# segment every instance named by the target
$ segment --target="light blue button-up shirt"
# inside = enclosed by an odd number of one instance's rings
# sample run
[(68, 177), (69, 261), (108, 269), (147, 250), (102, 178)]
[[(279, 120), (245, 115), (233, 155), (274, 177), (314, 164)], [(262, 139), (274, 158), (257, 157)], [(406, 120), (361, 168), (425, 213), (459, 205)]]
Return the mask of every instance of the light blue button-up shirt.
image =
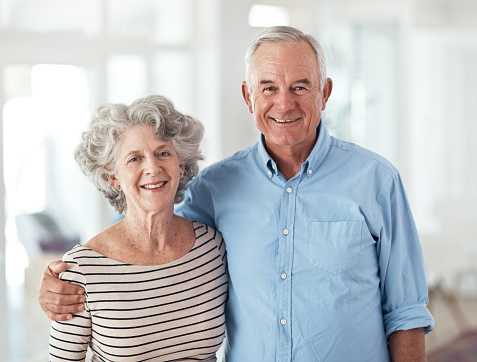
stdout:
[(391, 164), (379, 156), (363, 148), (331, 137), (322, 124), (316, 145), (298, 174), (288, 181), (277, 171), (277, 166), (267, 153), (262, 141), (226, 159), (208, 167), (191, 183), (184, 202), (175, 211), (190, 219), (208, 224), (219, 229), (225, 239), (228, 256), (229, 282), (229, 298), (226, 309), (227, 341), (227, 362), (310, 361), (390, 361), (387, 338), (393, 331), (423, 327), (429, 332), (433, 327), (434, 321), (426, 306), (428, 301), (423, 258), (416, 229), (399, 174)]

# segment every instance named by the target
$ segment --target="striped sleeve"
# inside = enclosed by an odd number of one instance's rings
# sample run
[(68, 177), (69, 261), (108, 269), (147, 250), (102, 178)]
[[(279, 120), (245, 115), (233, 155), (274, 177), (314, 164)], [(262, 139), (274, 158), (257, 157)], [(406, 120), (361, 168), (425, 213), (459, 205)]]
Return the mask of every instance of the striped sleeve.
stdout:
[[(50, 361), (84, 361), (87, 349), (91, 339), (91, 315), (86, 305), (86, 310), (82, 312), (74, 314), (71, 320), (63, 322), (52, 322), (51, 326), (49, 347)], [(73, 283), (86, 288), (85, 277), (74, 257), (78, 245), (69, 252), (64, 255), (63, 260), (68, 264), (68, 268), (65, 272), (60, 274), (60, 279)]]
[(215, 241), (219, 250), (224, 267), (225, 266), (227, 266), (226, 249), (225, 242), (220, 232), (215, 229), (211, 229), (214, 230), (216, 234), (215, 239)]

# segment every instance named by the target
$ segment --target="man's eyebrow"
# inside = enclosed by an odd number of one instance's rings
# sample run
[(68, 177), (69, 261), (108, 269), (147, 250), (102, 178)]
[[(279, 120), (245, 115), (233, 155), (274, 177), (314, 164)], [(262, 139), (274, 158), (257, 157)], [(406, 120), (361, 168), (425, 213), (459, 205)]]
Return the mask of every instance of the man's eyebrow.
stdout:
[[(311, 84), (311, 81), (309, 79), (305, 78), (304, 79), (300, 79), (293, 82), (293, 84), (300, 84), (298, 83), (305, 84)], [(261, 85), (270, 84), (274, 83), (274, 81), (266, 79), (262, 79), (264, 80), (260, 80), (259, 84)]]
[(303, 79), (301, 79), (294, 82), (294, 84), (300, 83), (305, 84), (311, 84), (311, 81), (309, 79), (305, 78)]
[(266, 84), (270, 84), (275, 83), (271, 80), (263, 79), (264, 80), (260, 80), (259, 84), (262, 85)]

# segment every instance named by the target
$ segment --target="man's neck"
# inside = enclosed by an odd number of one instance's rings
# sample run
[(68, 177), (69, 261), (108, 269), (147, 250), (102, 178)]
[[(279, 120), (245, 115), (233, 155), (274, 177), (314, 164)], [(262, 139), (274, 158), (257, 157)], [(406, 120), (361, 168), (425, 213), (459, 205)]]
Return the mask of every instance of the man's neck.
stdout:
[(267, 144), (266, 137), (264, 140), (265, 147), (269, 155), (276, 163), (278, 171), (288, 180), (294, 177), (301, 170), (301, 166), (308, 158), (316, 144), (319, 134), (319, 126), (316, 131), (315, 136), (299, 144), (287, 145)]
[(271, 148), (267, 147), (267, 151), (277, 165), (278, 170), (288, 181), (292, 178), (301, 170), (301, 166), (306, 160), (310, 154), (313, 148), (307, 147), (306, 149), (289, 146), (280, 146), (275, 148)]

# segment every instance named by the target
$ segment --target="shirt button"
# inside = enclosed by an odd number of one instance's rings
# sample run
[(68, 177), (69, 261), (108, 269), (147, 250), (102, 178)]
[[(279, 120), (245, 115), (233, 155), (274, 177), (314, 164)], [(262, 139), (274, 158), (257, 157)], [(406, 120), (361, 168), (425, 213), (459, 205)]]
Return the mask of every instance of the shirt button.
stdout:
[(284, 279), (283, 280), (287, 278), (287, 274), (283, 273), (282, 273), (280, 277), (282, 278), (280, 279)]
[(274, 169), (275, 171), (276, 167), (273, 163), (272, 165), (272, 169)]
[(288, 187), (287, 190), (288, 193), (291, 193), (292, 192), (292, 188), (290, 187)]
[(270, 170), (268, 173), (269, 176), (272, 176), (272, 172)]
[(312, 169), (308, 170), (308, 174), (310, 175), (314, 172), (311, 170)]
[(283, 232), (284, 235), (288, 235), (289, 234), (289, 230), (288, 229), (284, 229)]
[(284, 325), (287, 323), (286, 319), (281, 319), (280, 322), (283, 326)]

